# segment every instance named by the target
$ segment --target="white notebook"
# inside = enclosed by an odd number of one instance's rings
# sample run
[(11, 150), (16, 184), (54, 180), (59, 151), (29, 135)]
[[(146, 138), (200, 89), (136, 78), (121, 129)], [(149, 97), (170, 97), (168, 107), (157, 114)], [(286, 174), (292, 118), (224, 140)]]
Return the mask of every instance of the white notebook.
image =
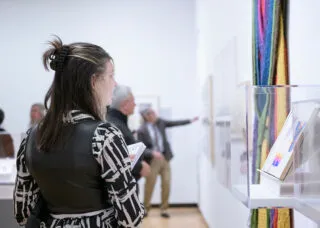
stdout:
[(131, 169), (133, 169), (133, 167), (134, 167), (141, 156), (146, 148), (145, 144), (141, 142), (140, 142), (126, 146), (128, 147), (129, 155), (135, 155), (135, 157), (133, 161), (131, 161)]

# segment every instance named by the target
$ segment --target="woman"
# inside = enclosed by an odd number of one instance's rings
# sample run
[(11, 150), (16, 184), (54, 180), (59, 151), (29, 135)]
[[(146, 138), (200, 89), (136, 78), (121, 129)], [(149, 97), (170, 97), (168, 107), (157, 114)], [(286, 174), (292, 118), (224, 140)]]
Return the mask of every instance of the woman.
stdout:
[(46, 227), (104, 227), (108, 228), (121, 227), (139, 227), (144, 215), (144, 209), (137, 196), (137, 184), (131, 173), (127, 147), (119, 130), (104, 121), (106, 106), (110, 104), (115, 83), (114, 79), (113, 60), (101, 47), (87, 43), (74, 43), (64, 46), (58, 37), (51, 43), (52, 47), (43, 54), (44, 67), (48, 70), (48, 64), (55, 73), (54, 79), (45, 99), (47, 113), (38, 126), (28, 131), (26, 139), (22, 142), (17, 158), (17, 176), (14, 194), (15, 214), (16, 219), (21, 226), (25, 224), (40, 195), (44, 200), (50, 214), (49, 218), (45, 221)]
[(43, 118), (45, 114), (45, 108), (43, 104), (39, 103), (36, 103), (31, 106), (30, 115), (30, 120), (29, 127), (33, 127), (39, 123)]

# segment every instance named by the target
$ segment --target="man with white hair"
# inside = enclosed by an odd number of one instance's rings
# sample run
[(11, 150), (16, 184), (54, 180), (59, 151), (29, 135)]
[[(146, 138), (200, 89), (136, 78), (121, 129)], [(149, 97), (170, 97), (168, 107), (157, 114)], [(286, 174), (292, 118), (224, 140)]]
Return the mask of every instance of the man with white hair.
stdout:
[[(138, 143), (128, 126), (128, 117), (134, 113), (135, 105), (134, 97), (130, 87), (122, 85), (117, 85), (114, 89), (113, 94), (112, 103), (108, 109), (106, 117), (107, 121), (115, 125), (122, 133), (124, 138), (127, 145)], [(147, 149), (142, 156), (142, 157), (133, 170), (134, 177), (138, 180), (143, 176), (149, 175), (150, 171), (150, 167), (147, 162), (149, 162), (154, 158), (162, 158), (162, 155), (158, 152)]]

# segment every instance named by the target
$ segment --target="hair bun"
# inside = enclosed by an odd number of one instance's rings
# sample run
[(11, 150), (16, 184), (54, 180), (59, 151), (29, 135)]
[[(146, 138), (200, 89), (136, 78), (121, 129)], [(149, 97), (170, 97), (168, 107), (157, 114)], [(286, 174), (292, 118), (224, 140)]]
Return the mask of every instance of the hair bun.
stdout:
[(62, 72), (64, 67), (65, 62), (69, 53), (69, 47), (64, 45), (60, 50), (56, 50), (49, 58), (51, 60), (50, 63), (50, 68), (55, 71), (58, 72)]

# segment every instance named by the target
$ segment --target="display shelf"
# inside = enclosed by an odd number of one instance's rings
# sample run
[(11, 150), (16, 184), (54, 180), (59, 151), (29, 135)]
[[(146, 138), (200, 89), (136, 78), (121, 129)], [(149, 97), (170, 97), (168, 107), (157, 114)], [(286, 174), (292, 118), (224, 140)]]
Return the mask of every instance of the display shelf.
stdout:
[(248, 196), (248, 190), (246, 185), (236, 185), (232, 186), (232, 190), (231, 191), (234, 196), (246, 206), (251, 209), (260, 208), (264, 208), (264, 207), (268, 208), (277, 207), (295, 207), (296, 201), (294, 197), (281, 197), (271, 191), (267, 189), (263, 186), (259, 184), (255, 185), (251, 185), (250, 188), (250, 196)]
[[(314, 219), (320, 216), (320, 116), (320, 86), (242, 86), (237, 93), (240, 97), (235, 98), (235, 102), (244, 101), (243, 105), (237, 104), (238, 110), (234, 110), (231, 114), (229, 139), (231, 155), (230, 160), (230, 183), (229, 188), (232, 194), (247, 207), (251, 209), (258, 208), (271, 208), (284, 207), (295, 208), (303, 214), (307, 213)], [(234, 135), (238, 136), (235, 140)]]

